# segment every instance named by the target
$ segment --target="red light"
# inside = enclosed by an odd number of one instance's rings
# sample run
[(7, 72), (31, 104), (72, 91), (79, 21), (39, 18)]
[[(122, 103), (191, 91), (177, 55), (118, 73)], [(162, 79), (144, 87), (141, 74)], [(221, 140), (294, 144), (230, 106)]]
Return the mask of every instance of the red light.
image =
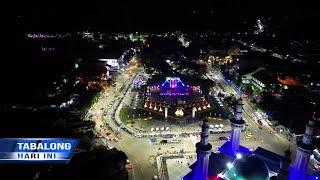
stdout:
[(221, 179), (217, 176), (212, 176), (207, 179), (209, 180), (219, 180)]

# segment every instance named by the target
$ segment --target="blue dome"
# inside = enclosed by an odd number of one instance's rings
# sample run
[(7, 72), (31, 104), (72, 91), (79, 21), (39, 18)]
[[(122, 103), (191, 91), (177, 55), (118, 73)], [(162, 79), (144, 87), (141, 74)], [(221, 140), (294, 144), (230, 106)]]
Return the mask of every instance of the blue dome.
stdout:
[(265, 163), (258, 158), (254, 156), (245, 156), (247, 157), (240, 158), (235, 160), (231, 169), (227, 171), (226, 176), (231, 180), (268, 180), (269, 178), (269, 171)]

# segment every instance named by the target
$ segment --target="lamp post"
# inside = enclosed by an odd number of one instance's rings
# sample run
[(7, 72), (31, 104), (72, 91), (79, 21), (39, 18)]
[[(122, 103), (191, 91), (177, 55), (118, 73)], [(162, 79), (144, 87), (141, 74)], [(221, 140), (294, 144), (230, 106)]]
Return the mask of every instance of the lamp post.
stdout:
[(263, 139), (261, 142), (261, 149), (262, 147)]

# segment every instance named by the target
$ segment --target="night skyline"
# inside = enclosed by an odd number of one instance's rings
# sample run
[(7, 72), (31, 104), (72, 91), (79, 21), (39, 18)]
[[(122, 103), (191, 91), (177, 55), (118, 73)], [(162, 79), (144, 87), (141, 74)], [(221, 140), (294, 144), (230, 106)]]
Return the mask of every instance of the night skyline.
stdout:
[(85, 30), (89, 28), (92, 30), (111, 32), (115, 31), (119, 32), (126, 31), (156, 31), (188, 30), (195, 31), (208, 30), (224, 32), (231, 32), (245, 30), (244, 22), (252, 23), (259, 19), (266, 19), (271, 17), (273, 22), (279, 22), (286, 25), (283, 20), (287, 17), (287, 21), (288, 29), (297, 33), (300, 31), (308, 35), (308, 31), (314, 33), (318, 29), (314, 21), (319, 18), (319, 14), (316, 10), (316, 6), (311, 3), (305, 4), (290, 2), (287, 7), (280, 4), (270, 2), (263, 5), (257, 3), (233, 1), (220, 2), (188, 3), (167, 3), (163, 2), (159, 3), (137, 2), (124, 2), (118, 1), (113, 4), (95, 2), (75, 5), (66, 3), (62, 4), (57, 3), (25, 4), (23, 10), (15, 12), (21, 8), (14, 9), (16, 21), (21, 22), (23, 29), (29, 32), (34, 32), (41, 31), (38, 29), (43, 29), (43, 31), (54, 32), (76, 31), (80, 29)]
[[(320, 175), (320, 78), (320, 30), (318, 24), (320, 13), (315, 2), (290, 1), (284, 2), (234, 1), (129, 1), (120, 0), (113, 2), (106, 1), (92, 2), (57, 2), (45, 1), (40, 3), (16, 2), (6, 16), (12, 24), (3, 27), (10, 32), (2, 35), (10, 41), (6, 44), (1, 68), (2, 88), (0, 108), (2, 117), (0, 135), (0, 160), (17, 160), (18, 164), (1, 165), (0, 170), (3, 176), (9, 174), (12, 178), (45, 180), (52, 179), (103, 180), (107, 179), (134, 180), (182, 180), (234, 180), (238, 178), (249, 180), (286, 180), (313, 180)], [(76, 150), (69, 164), (19, 164), (29, 158), (6, 151), (4, 138), (67, 138), (78, 139), (73, 146)], [(13, 148), (20, 139), (11, 142)], [(51, 153), (50, 157), (63, 158)], [(66, 159), (55, 159), (69, 161), (69, 154)]]

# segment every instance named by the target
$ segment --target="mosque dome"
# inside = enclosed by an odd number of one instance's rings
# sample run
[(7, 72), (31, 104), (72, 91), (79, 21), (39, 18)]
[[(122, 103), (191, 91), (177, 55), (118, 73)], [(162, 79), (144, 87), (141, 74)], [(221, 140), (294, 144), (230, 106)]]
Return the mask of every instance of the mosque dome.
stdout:
[(258, 158), (252, 155), (250, 156), (246, 156), (235, 160), (231, 169), (227, 171), (226, 176), (227, 174), (228, 179), (233, 180), (269, 180), (269, 171), (265, 163)]

